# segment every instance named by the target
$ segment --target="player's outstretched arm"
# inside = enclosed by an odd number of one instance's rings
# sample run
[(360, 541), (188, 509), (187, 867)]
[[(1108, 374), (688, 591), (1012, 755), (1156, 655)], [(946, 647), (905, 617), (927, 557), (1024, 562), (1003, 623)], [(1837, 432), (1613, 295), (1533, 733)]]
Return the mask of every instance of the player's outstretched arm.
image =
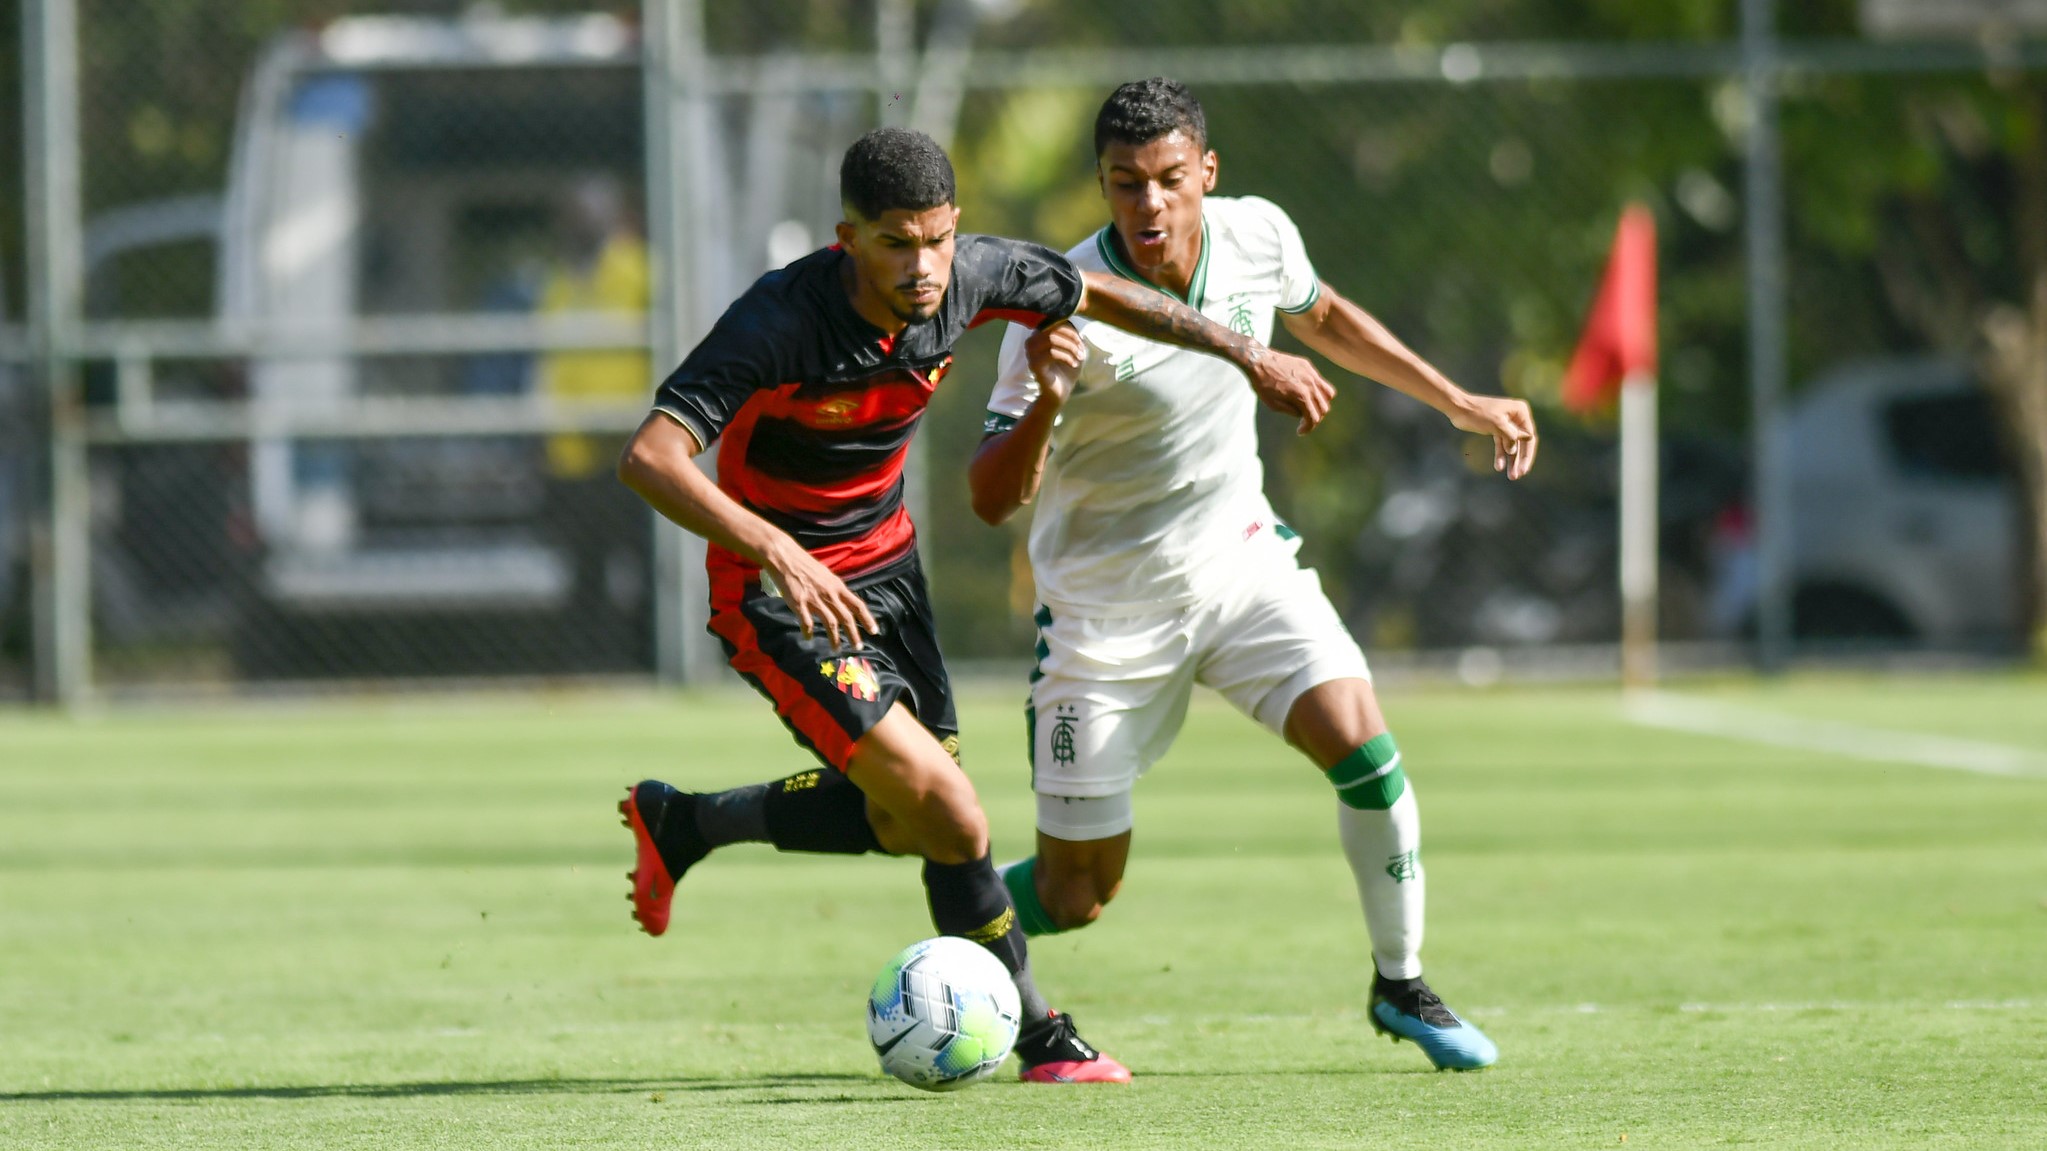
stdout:
[[(1010, 429), (986, 435), (968, 466), (971, 501), (975, 515), (990, 525), (999, 525), (1037, 497), (1058, 413), (1072, 391), (1085, 355), (1084, 343), (1076, 327), (1062, 320), (1031, 333), (1021, 348), (1028, 368), (1037, 385), (1037, 396)], [(1010, 371), (1009, 345), (1005, 344), (1005, 372)]]
[(1300, 418), (1299, 433), (1306, 434), (1326, 416), (1335, 390), (1305, 358), (1278, 352), (1209, 319), (1200, 312), (1159, 291), (1116, 276), (1091, 271), (1084, 273), (1084, 292), (1077, 314), (1163, 343), (1205, 351), (1228, 360), (1244, 372), (1261, 401), (1273, 409)]
[(618, 467), (618, 478), (669, 520), (762, 566), (771, 575), (808, 635), (822, 622), (834, 646), (857, 646), (861, 632), (872, 635), (878, 628), (864, 601), (835, 574), (804, 550), (792, 537), (738, 504), (712, 482), (693, 459), (702, 450), (692, 433), (674, 419), (658, 411), (649, 415), (626, 446)]
[(1529, 472), (1535, 460), (1538, 438), (1531, 410), (1524, 401), (1504, 397), (1480, 396), (1464, 391), (1400, 341), (1382, 323), (1324, 282), (1317, 302), (1304, 313), (1281, 315), (1290, 334), (1343, 368), (1382, 383), (1423, 402), (1446, 416), (1459, 430), (1492, 437), (1495, 443), (1495, 469), (1517, 480)]

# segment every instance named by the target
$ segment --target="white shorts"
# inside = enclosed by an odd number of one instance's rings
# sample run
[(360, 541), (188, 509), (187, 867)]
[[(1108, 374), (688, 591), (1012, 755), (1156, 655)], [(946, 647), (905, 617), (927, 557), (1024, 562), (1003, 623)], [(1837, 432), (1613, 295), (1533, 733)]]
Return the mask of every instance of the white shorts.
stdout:
[(1165, 755), (1181, 728), (1195, 683), (1213, 687), (1241, 711), (1280, 736), (1292, 705), (1313, 686), (1339, 679), (1371, 679), (1367, 661), (1322, 590), (1316, 572), (1300, 566), (1289, 548), (1258, 547), (1234, 580), (1205, 600), (1168, 610), (1104, 618), (1071, 617), (1046, 608), (1039, 611), (1039, 665), (1034, 675), (1029, 709), (1033, 787), (1039, 795), (1039, 829), (1058, 838), (1084, 840), (1110, 837), (1130, 829), (1129, 805), (1046, 803), (1043, 797), (1093, 800), (1126, 795), (1139, 777)]

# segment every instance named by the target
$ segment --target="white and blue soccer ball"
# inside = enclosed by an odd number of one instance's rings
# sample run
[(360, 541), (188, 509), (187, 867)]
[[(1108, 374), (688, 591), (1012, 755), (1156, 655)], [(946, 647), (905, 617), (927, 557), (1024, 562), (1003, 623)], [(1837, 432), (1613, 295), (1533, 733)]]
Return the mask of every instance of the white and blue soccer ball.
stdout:
[(868, 1008), (868, 1031), (883, 1070), (911, 1086), (930, 1091), (952, 1091), (993, 1076), (1013, 1048), (1020, 1022), (1020, 1000), (1007, 969), (987, 949), (960, 937), (938, 937), (913, 944), (894, 957), (880, 972), (872, 987)]

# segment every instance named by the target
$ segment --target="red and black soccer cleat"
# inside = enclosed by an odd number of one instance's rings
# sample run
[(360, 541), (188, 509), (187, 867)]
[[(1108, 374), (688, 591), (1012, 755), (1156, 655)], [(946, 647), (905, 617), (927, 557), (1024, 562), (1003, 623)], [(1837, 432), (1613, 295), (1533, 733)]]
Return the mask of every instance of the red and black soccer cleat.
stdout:
[(632, 915), (644, 932), (654, 937), (664, 933), (669, 923), (671, 903), (675, 887), (687, 869), (710, 852), (694, 824), (694, 797), (658, 781), (646, 780), (632, 788), (618, 806), (623, 824), (635, 834), (636, 865), (627, 875), (634, 885), (628, 897), (633, 906)]
[(1019, 1038), (1015, 1049), (1023, 1066), (1019, 1077), (1026, 1082), (1056, 1084), (1099, 1083), (1129, 1083), (1132, 1077), (1129, 1069), (1116, 1060), (1101, 1053), (1079, 1037), (1071, 1016), (1055, 1012), (1046, 1024)]

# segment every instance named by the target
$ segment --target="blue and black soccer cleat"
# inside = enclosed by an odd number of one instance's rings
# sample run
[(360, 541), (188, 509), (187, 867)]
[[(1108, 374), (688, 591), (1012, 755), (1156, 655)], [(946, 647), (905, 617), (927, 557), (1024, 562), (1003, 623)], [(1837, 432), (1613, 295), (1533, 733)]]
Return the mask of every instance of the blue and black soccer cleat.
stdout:
[(1375, 972), (1370, 1008), (1373, 1029), (1398, 1041), (1405, 1038), (1416, 1044), (1437, 1069), (1469, 1070), (1487, 1067), (1498, 1060), (1497, 1047), (1487, 1036), (1452, 1013), (1422, 979), (1390, 980)]

